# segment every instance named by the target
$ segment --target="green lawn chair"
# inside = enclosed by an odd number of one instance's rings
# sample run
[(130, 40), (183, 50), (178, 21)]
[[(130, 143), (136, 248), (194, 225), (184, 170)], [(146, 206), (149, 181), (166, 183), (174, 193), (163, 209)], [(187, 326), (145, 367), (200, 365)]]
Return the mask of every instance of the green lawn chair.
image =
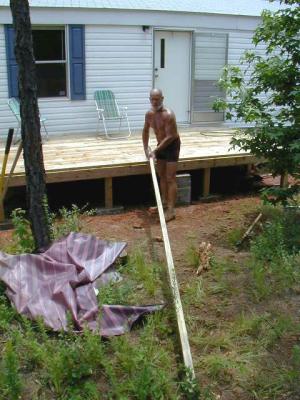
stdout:
[[(98, 123), (97, 132), (99, 132), (99, 124), (101, 119), (102, 121), (106, 137), (109, 139), (114, 139), (127, 138), (131, 136), (131, 131), (129, 122), (127, 114), (127, 107), (122, 106), (118, 106), (117, 102), (114, 95), (112, 91), (108, 89), (101, 89), (94, 92), (94, 98), (98, 115)], [(112, 134), (108, 134), (106, 123), (108, 121), (119, 121), (119, 131), (117, 136), (113, 136)], [(129, 133), (125, 136), (120, 136), (121, 124), (124, 119), (126, 119)]]
[[(18, 140), (17, 138), (20, 131), (21, 125), (20, 106), (19, 101), (15, 98), (10, 98), (8, 101), (8, 105), (18, 122), (18, 126), (16, 131), (15, 142), (15, 144)], [(47, 141), (48, 137), (48, 132), (45, 125), (46, 118), (44, 118), (40, 117), (40, 122), (43, 127), (45, 131), (45, 138)]]

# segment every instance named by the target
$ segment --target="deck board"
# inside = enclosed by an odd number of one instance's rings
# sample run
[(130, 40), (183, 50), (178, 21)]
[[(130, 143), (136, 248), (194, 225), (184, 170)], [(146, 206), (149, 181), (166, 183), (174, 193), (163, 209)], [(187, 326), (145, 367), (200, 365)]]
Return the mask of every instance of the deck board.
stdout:
[[(47, 182), (59, 182), (132, 175), (136, 175), (150, 172), (149, 166), (144, 155), (141, 134), (136, 134), (128, 139), (111, 140), (91, 134), (92, 135), (84, 135), (53, 137), (43, 144), (43, 151)], [(210, 129), (201, 128), (190, 130), (186, 130), (180, 133), (182, 143), (178, 170), (188, 170), (213, 167), (246, 164), (254, 162), (255, 158), (248, 153), (231, 149), (230, 142), (233, 132), (229, 129)], [(22, 156), (17, 165), (9, 186), (19, 186), (25, 184), (24, 167)], [(8, 172), (16, 154), (17, 146), (12, 146), (6, 170)], [(0, 160), (2, 164), (4, 150), (4, 142), (0, 146)], [(151, 134), (150, 145), (154, 148), (156, 144), (155, 137)]]

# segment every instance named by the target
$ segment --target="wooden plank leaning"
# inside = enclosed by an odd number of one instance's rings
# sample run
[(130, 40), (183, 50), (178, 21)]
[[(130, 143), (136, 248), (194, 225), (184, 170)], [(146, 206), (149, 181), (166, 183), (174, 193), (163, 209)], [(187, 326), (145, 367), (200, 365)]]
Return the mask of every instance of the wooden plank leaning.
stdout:
[(6, 142), (5, 150), (2, 165), (0, 179), (0, 222), (3, 222), (5, 218), (4, 209), (4, 201), (3, 192), (5, 177), (5, 173), (9, 154), (13, 136), (14, 132), (14, 129), (10, 128), (8, 134)]
[(5, 150), (2, 165), (0, 180), (0, 193), (2, 193), (4, 184), (4, 179), (6, 168), (7, 163), (11, 145), (14, 132), (14, 129), (10, 128), (8, 134), (6, 142)]
[(14, 129), (10, 128), (9, 131), (6, 144), (5, 152), (5, 156), (3, 162), (1, 175), (0, 182), (0, 223), (3, 223), (5, 219), (4, 206), (4, 202), (5, 198), (8, 188), (9, 182), (12, 176), (17, 163), (19, 158), (22, 151), (22, 142), (21, 140), (18, 149), (11, 167), (10, 172), (7, 178), (5, 178), (6, 167), (9, 153), (11, 145), (14, 132)]
[(4, 183), (3, 191), (2, 195), (3, 199), (5, 198), (8, 188), (10, 180), (14, 172), (14, 170), (18, 162), (18, 161), (23, 149), (23, 145), (22, 141), (20, 141), (18, 147), (15, 157), (11, 166), (10, 172), (9, 173)]
[(154, 161), (151, 156), (149, 159), (156, 200), (157, 204), (160, 222), (163, 238), (167, 262), (168, 271), (169, 277), (169, 281), (173, 298), (176, 315), (181, 346), (183, 359), (185, 367), (190, 371), (192, 378), (195, 378), (195, 375), (190, 347), (188, 337), (184, 316), (177, 280), (175, 270), (172, 253), (170, 245), (166, 223), (164, 215), (162, 203), (158, 184), (155, 170)]

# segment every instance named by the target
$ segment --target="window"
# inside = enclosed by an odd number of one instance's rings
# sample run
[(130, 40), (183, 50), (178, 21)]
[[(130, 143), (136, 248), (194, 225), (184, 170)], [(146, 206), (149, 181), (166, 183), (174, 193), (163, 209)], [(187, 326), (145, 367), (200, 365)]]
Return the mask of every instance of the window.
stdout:
[(66, 60), (65, 27), (33, 27), (32, 36), (33, 34), (33, 46), (36, 63), (37, 77), (38, 97), (63, 97), (67, 96), (67, 64)]
[[(85, 25), (76, 24), (68, 26), (68, 31), (64, 26), (58, 27), (37, 26), (33, 27), (33, 44), (37, 70), (38, 92), (38, 97), (66, 97), (68, 94), (71, 100), (86, 100), (85, 49)], [(9, 97), (18, 97), (18, 65), (15, 56), (14, 48), (15, 46), (15, 33), (13, 25), (9, 24), (5, 26), (5, 35), (7, 70), (7, 80)], [(68, 40), (66, 40), (66, 32), (68, 32)], [(66, 41), (69, 47), (66, 51)]]
[(163, 37), (161, 40), (161, 55), (160, 68), (165, 68), (165, 40)]

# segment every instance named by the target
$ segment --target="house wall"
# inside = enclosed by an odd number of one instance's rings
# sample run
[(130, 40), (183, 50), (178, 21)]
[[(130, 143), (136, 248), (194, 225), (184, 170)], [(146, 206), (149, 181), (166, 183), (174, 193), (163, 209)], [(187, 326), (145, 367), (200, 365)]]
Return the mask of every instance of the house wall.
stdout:
[[(152, 33), (144, 33), (140, 27), (87, 25), (85, 29), (86, 43), (86, 100), (71, 101), (67, 98), (39, 99), (40, 114), (47, 119), (46, 124), (49, 134), (79, 133), (96, 131), (97, 125), (97, 117), (94, 100), (94, 91), (100, 88), (109, 88), (113, 90), (118, 101), (119, 105), (127, 106), (130, 123), (133, 129), (140, 129), (144, 119), (144, 115), (149, 106), (148, 94), (152, 86)], [(4, 27), (0, 26), (0, 81), (0, 134), (6, 134), (8, 128), (17, 126), (15, 119), (7, 105), (8, 94), (7, 89), (7, 78), (4, 35)], [(111, 128), (115, 126), (110, 124)]]
[(6, 58), (6, 54), (4, 32), (4, 26), (0, 24), (0, 136), (7, 135), (7, 129), (16, 125), (14, 118), (8, 108), (7, 102), (8, 98), (8, 86), (7, 75)]
[[(229, 36), (228, 51), (228, 64), (239, 66), (244, 73), (245, 79), (249, 78), (250, 74), (251, 74), (252, 68), (247, 67), (247, 64), (240, 64), (240, 58), (246, 50), (250, 50), (255, 51), (256, 55), (264, 56), (266, 48), (264, 44), (258, 44), (254, 49), (252, 41), (253, 32), (231, 32)], [(266, 95), (262, 94), (259, 97), (262, 99), (266, 99)]]
[[(93, 25), (86, 27), (86, 56), (87, 98), (93, 99), (94, 90), (102, 87), (112, 89), (120, 105), (128, 106), (128, 115), (132, 128), (140, 128), (144, 120), (145, 113), (149, 107), (148, 94), (152, 87), (152, 32), (144, 33), (140, 27), (125, 27)], [(94, 108), (90, 117), (91, 128), (94, 129), (93, 118)]]
[[(249, 50), (253, 50), (254, 48), (252, 43), (251, 43), (253, 32), (249, 31), (242, 32), (230, 32), (229, 36), (228, 49), (228, 64), (239, 66), (243, 72), (246, 70), (246, 65), (241, 65), (239, 60), (244, 51)], [(263, 55), (265, 52), (265, 45), (259, 43), (255, 49), (256, 54)], [(246, 73), (249, 77), (250, 70)]]
[[(199, 15), (172, 13), (113, 12), (108, 12), (77, 10), (66, 12), (66, 10), (52, 10), (34, 9), (32, 13), (32, 24), (40, 24), (55, 20), (55, 24), (85, 23), (86, 69), (86, 100), (71, 101), (67, 98), (39, 99), (41, 115), (47, 118), (47, 127), (50, 134), (81, 133), (95, 131), (97, 126), (97, 117), (93, 97), (94, 90), (102, 87), (111, 88), (114, 92), (120, 104), (128, 106), (128, 114), (132, 128), (140, 131), (143, 125), (145, 111), (149, 108), (148, 93), (152, 86), (153, 73), (152, 71), (153, 45), (152, 28), (143, 33), (142, 25), (161, 27), (168, 29), (180, 28), (194, 30), (201, 32), (228, 33), (228, 62), (239, 66), (239, 58), (245, 49), (251, 47), (251, 41), (252, 33), (259, 19), (254, 17)], [(8, 94), (4, 32), (4, 25), (0, 25), (0, 136), (6, 135), (8, 127), (16, 127), (16, 122), (7, 105)], [(11, 17), (6, 9), (7, 16), (1, 12), (0, 23), (11, 23)]]

